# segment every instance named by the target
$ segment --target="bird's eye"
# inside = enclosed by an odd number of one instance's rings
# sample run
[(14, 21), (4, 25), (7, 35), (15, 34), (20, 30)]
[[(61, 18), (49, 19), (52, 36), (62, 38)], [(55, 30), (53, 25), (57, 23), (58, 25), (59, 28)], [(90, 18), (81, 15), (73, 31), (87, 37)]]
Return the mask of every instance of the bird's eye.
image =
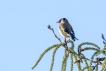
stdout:
[(66, 19), (67, 18), (63, 18), (64, 22)]

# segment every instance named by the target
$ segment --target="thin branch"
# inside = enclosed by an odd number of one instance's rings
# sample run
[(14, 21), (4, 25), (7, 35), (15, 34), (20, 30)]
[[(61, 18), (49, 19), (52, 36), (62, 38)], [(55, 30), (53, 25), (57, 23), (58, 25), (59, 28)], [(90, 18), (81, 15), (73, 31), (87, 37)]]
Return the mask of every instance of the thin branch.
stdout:
[(48, 25), (48, 29), (50, 29), (53, 33), (56, 38), (62, 43), (63, 42), (59, 39), (61, 38), (58, 38), (53, 29), (53, 27), (52, 29), (50, 25)]

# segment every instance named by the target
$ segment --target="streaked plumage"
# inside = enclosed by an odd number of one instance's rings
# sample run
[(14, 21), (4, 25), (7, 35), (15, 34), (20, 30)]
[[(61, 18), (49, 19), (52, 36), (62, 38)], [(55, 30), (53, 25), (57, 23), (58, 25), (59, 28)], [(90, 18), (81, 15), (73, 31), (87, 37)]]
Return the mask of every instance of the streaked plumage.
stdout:
[(75, 42), (75, 39), (78, 40), (75, 36), (75, 34), (72, 27), (69, 23), (67, 19), (66, 18), (62, 18), (56, 23), (59, 23), (59, 31), (61, 35), (65, 38), (67, 37), (71, 37), (73, 41), (74, 40)]

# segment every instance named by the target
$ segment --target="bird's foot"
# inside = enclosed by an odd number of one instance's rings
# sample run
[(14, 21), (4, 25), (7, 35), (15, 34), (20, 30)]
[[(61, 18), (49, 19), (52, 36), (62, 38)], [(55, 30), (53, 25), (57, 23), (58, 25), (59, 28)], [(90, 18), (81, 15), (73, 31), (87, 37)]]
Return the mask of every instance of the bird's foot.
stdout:
[(67, 44), (67, 42), (65, 38), (64, 42), (66, 46)]

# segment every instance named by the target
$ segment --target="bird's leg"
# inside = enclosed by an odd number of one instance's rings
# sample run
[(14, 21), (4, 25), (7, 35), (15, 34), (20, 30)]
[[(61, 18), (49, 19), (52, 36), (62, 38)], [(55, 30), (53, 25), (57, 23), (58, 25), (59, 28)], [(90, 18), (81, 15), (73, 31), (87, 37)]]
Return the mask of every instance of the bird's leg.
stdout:
[(67, 45), (66, 38), (67, 37), (64, 37), (64, 41), (65, 45)]

